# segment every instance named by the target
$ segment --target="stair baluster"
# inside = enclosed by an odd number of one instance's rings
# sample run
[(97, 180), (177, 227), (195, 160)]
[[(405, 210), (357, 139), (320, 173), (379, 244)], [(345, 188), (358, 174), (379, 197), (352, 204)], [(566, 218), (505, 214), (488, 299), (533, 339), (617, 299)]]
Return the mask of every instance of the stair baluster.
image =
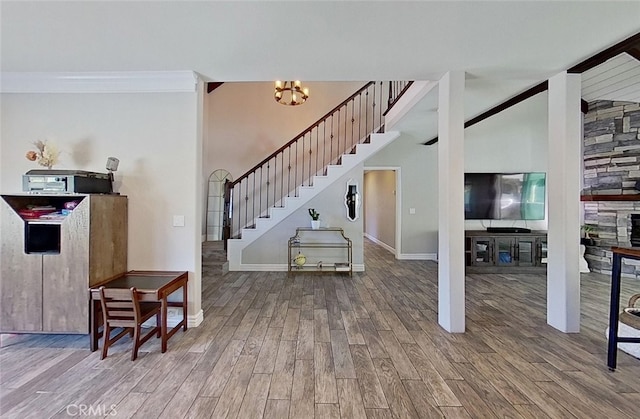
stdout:
[[(384, 103), (382, 99), (383, 83), (371, 81), (293, 139), (234, 181), (225, 183), (225, 217), (224, 240), (240, 237), (242, 229), (254, 227), (258, 218), (270, 217), (270, 208), (285, 206), (285, 198), (298, 196), (300, 186), (312, 186), (314, 175), (325, 175), (328, 165), (341, 164), (343, 154), (354, 153), (356, 144), (368, 142), (371, 133), (384, 132), (384, 115), (413, 82), (388, 82), (388, 90), (387, 109), (383, 112), (380, 104)], [(316, 138), (315, 157), (313, 150), (313, 139), (314, 133)], [(280, 192), (276, 189), (280, 176)], [(318, 164), (322, 152), (322, 165)], [(280, 154), (281, 164), (276, 163)], [(308, 152), (305, 142), (308, 136)], [(285, 166), (285, 151), (288, 161)], [(244, 221), (240, 217), (244, 211)], [(349, 122), (351, 134), (349, 139)], [(241, 192), (244, 184), (244, 194)]]

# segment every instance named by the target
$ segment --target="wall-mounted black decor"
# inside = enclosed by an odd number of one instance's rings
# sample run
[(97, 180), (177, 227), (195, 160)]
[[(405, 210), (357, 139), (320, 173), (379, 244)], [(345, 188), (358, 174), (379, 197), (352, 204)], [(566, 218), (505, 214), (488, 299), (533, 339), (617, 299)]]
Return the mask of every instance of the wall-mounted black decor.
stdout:
[(359, 217), (359, 210), (361, 205), (361, 201), (359, 192), (358, 187), (358, 183), (351, 178), (347, 183), (347, 189), (345, 195), (345, 204), (347, 211), (347, 219), (350, 221), (356, 221)]

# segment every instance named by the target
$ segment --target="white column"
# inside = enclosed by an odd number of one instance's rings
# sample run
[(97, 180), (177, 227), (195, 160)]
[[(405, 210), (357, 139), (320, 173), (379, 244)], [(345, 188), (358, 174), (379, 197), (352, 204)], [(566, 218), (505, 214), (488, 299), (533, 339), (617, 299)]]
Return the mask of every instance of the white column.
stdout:
[(548, 194), (548, 254), (547, 277), (547, 320), (548, 324), (565, 333), (580, 332), (580, 276), (579, 271), (580, 203), (581, 145), (582, 140), (581, 89), (581, 75), (563, 72), (549, 79), (548, 101), (549, 141), (547, 186)]
[(464, 244), (464, 151), (464, 103), (465, 73), (460, 71), (446, 73), (439, 82), (438, 151), (438, 202), (439, 208), (438, 279), (438, 322), (446, 330), (453, 333), (461, 333), (465, 331), (465, 279)]

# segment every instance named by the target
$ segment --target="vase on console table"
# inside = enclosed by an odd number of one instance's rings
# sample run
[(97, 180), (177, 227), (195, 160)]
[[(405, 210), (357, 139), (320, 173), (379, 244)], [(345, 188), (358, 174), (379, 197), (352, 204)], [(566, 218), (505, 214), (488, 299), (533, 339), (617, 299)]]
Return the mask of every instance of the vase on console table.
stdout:
[(579, 272), (582, 273), (589, 273), (590, 271), (588, 264), (584, 256), (585, 255), (586, 247), (583, 243), (580, 246)]

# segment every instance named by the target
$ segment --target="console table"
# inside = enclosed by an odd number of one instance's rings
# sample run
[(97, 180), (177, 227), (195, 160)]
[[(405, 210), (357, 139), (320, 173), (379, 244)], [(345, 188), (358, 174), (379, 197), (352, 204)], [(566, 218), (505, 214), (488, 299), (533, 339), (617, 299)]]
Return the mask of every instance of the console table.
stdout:
[(636, 259), (640, 259), (640, 248), (616, 247), (612, 247), (611, 250), (613, 253), (613, 265), (611, 269), (611, 303), (609, 307), (609, 346), (607, 352), (607, 365), (611, 371), (615, 371), (617, 362), (618, 352), (618, 342), (640, 343), (640, 338), (635, 338), (618, 336), (618, 319), (620, 315), (620, 278), (622, 271), (622, 258)]
[[(320, 228), (316, 229), (303, 227), (298, 227), (294, 236), (289, 239), (288, 244), (288, 274), (298, 273), (325, 272), (342, 272), (352, 275), (352, 240), (345, 236), (342, 228), (332, 227)], [(305, 262), (298, 265), (295, 261), (296, 256), (295, 252), (304, 256)], [(303, 255), (301, 249), (307, 249), (313, 254), (309, 255)], [(337, 252), (332, 250), (330, 249), (338, 249)]]

